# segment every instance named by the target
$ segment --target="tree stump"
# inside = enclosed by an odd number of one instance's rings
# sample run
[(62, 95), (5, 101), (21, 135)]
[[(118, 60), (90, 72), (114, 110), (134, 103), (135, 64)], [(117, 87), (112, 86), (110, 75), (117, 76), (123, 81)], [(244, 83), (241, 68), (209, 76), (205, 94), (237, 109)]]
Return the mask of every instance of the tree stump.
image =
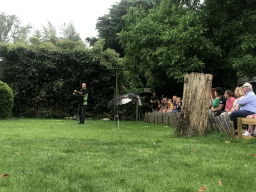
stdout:
[(190, 137), (194, 135), (199, 135), (204, 136), (207, 129), (207, 125), (209, 113), (210, 90), (212, 86), (212, 82), (213, 76), (209, 74), (197, 73), (193, 73), (189, 74), (186, 74), (184, 78), (183, 100), (182, 105), (182, 112), (178, 121), (176, 132), (177, 135)]

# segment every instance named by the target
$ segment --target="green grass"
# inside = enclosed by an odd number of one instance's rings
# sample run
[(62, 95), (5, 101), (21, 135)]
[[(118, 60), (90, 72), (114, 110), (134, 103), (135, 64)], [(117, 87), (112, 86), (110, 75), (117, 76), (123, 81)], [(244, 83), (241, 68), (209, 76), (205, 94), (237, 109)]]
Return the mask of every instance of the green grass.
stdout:
[[(158, 191), (197, 192), (201, 186), (206, 186), (207, 191), (222, 191), (233, 192), (256, 191), (256, 157), (251, 155), (256, 153), (256, 144), (255, 139), (246, 141), (236, 139), (232, 140), (223, 134), (212, 133), (206, 137), (178, 138), (173, 135), (174, 129), (170, 127), (140, 122), (120, 122), (120, 131), (117, 131), (115, 122), (105, 122), (101, 120), (87, 120), (86, 125), (77, 125), (76, 121), (66, 120), (26, 119), (22, 122), (18, 119), (0, 120), (0, 175), (9, 173), (8, 177), (0, 179), (0, 192), (16, 192), (59, 191), (64, 192), (95, 191), (124, 192), (145, 191)], [(222, 186), (217, 185), (221, 179)]]

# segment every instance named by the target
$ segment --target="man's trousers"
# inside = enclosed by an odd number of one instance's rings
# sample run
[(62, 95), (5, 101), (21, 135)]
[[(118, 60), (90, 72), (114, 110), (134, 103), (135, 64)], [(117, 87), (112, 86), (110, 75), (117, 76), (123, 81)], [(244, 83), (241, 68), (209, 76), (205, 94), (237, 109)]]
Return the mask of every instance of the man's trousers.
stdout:
[(79, 103), (78, 108), (78, 113), (80, 121), (80, 124), (84, 124), (85, 120), (86, 110), (86, 106), (88, 105), (80, 105)]
[(229, 116), (231, 121), (233, 121), (234, 126), (234, 130), (238, 129), (237, 128), (237, 118), (240, 117), (247, 117), (245, 116), (256, 114), (253, 112), (243, 110), (239, 110), (237, 111), (233, 111)]

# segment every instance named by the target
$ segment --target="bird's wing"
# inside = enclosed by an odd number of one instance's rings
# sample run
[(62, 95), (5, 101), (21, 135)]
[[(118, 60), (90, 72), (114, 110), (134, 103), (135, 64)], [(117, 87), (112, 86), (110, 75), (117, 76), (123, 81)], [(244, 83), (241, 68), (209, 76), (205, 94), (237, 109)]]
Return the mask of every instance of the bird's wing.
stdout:
[(143, 105), (142, 104), (140, 97), (141, 96), (136, 95), (133, 93), (128, 93), (127, 96), (132, 99), (132, 103), (137, 103), (138, 101), (139, 105)]
[(122, 100), (121, 98), (121, 104), (125, 104), (130, 102), (132, 99), (127, 98), (123, 98)]
[(139, 96), (132, 93), (128, 93), (124, 94), (115, 96), (112, 100), (108, 102), (108, 108), (112, 109), (116, 106), (118, 105), (122, 105), (130, 102), (135, 103), (139, 102), (139, 105), (143, 105), (141, 103), (140, 97)]

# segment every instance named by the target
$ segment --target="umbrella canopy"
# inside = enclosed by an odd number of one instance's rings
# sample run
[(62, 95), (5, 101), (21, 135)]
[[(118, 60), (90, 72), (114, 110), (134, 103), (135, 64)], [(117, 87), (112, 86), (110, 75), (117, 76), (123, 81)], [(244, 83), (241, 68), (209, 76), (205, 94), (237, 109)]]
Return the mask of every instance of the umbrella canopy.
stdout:
[(109, 109), (113, 109), (115, 106), (120, 105), (126, 104), (130, 102), (135, 103), (139, 103), (139, 105), (142, 105), (141, 101), (140, 96), (136, 95), (132, 93), (125, 93), (127, 94), (123, 94), (115, 96), (113, 99), (108, 102), (108, 107)]

